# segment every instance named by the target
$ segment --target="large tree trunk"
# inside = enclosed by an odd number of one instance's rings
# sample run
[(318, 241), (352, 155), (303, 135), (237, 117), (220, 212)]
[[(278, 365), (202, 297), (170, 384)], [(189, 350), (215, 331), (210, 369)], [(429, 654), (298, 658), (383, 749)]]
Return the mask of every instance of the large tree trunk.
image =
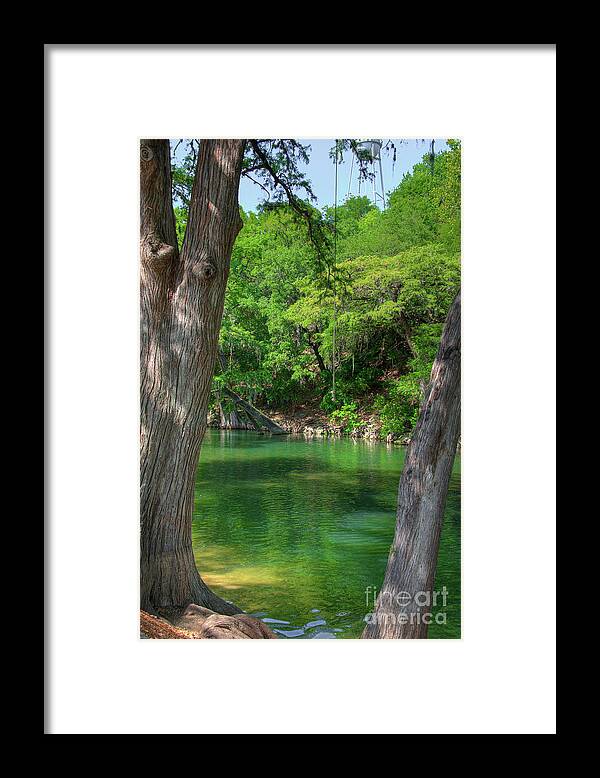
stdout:
[(214, 366), (233, 242), (241, 226), (237, 199), (244, 144), (244, 140), (205, 140), (201, 142), (185, 240), (179, 255), (171, 197), (170, 153), (168, 140), (141, 140), (141, 602), (141, 609), (154, 613), (195, 603), (225, 615), (240, 611), (217, 596), (205, 584), (197, 571), (192, 548), (191, 527), (196, 469), (206, 424), (206, 413)]
[(363, 638), (426, 638), (431, 611), (440, 536), (450, 477), (460, 430), (460, 356), (461, 352), (460, 291), (449, 311), (438, 352), (433, 365), (429, 387), (408, 450), (399, 486), (396, 530), (383, 583), (372, 615), (363, 633)]

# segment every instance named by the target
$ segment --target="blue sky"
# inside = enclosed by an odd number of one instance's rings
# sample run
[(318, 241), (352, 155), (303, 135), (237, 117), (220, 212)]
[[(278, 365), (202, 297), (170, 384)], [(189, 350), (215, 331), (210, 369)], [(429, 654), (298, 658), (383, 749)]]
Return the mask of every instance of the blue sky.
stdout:
[[(334, 164), (328, 153), (335, 142), (331, 139), (298, 139), (304, 144), (311, 145), (309, 165), (301, 167), (312, 183), (313, 191), (317, 198), (317, 207), (321, 208), (334, 203)], [(392, 153), (382, 152), (382, 162), (384, 185), (387, 194), (398, 186), (404, 174), (411, 171), (414, 165), (422, 160), (423, 155), (428, 152), (431, 138), (423, 140), (390, 139), (396, 144), (397, 153), (394, 165)], [(240, 205), (247, 211), (256, 210), (259, 203), (264, 200), (265, 194), (261, 187), (242, 177), (239, 194)], [(342, 202), (346, 197), (350, 180), (351, 156), (346, 152), (343, 163), (338, 165), (338, 202)], [(357, 168), (355, 163), (352, 177), (351, 194), (358, 195)], [(435, 138), (435, 152), (443, 151), (447, 147), (444, 139)], [(372, 196), (372, 184), (363, 182), (360, 193)], [(182, 156), (183, 144), (179, 148), (177, 157)], [(384, 143), (389, 139), (384, 138)]]
[[(328, 155), (335, 141), (328, 139), (320, 139), (316, 140), (298, 139), (304, 144), (310, 144), (311, 148), (309, 165), (303, 167), (312, 183), (313, 191), (317, 198), (317, 207), (321, 208), (334, 203), (334, 162)], [(392, 139), (396, 145), (397, 152), (395, 166), (392, 153), (382, 152), (382, 163), (384, 186), (386, 194), (398, 186), (404, 174), (411, 171), (414, 165), (422, 160), (423, 155), (428, 152), (431, 139), (423, 141)], [(245, 211), (256, 210), (258, 203), (264, 199), (265, 193), (256, 185), (247, 179), (241, 179), (239, 199)], [(338, 202), (342, 202), (346, 197), (350, 178), (351, 158), (349, 154), (344, 153), (344, 162), (338, 164)], [(351, 194), (358, 195), (357, 168), (356, 163), (353, 168)], [(447, 148), (444, 139), (435, 139), (435, 151), (439, 152)], [(372, 195), (372, 184), (363, 182), (360, 193)]]

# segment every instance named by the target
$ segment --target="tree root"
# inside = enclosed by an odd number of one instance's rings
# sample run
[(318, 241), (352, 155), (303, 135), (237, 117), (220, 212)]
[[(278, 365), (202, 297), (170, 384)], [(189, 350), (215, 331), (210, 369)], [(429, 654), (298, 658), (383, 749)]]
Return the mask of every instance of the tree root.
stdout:
[(232, 616), (220, 614), (198, 605), (190, 604), (180, 613), (172, 612), (167, 615), (164, 611), (160, 616), (152, 616), (144, 611), (140, 611), (140, 630), (141, 636), (146, 638), (171, 639), (276, 639), (277, 637), (263, 622), (244, 613), (237, 614)]
[(197, 635), (183, 629), (176, 628), (163, 618), (151, 615), (144, 611), (140, 611), (140, 636), (144, 638), (161, 639), (197, 639)]

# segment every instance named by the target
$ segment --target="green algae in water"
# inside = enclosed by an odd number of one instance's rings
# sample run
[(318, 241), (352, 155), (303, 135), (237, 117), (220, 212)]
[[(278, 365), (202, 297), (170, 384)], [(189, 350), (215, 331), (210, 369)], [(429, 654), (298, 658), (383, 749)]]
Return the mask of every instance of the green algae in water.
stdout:
[[(367, 587), (380, 588), (394, 532), (397, 489), (405, 454), (405, 448), (342, 438), (332, 439), (261, 435), (250, 432), (208, 430), (203, 443), (196, 482), (193, 542), (197, 565), (205, 581), (215, 592), (262, 619), (283, 638), (359, 638), (366, 614), (372, 610), (372, 598), (367, 602)], [(460, 461), (457, 456), (452, 475), (440, 545), (435, 590), (448, 589), (446, 606), (433, 609), (444, 614), (445, 624), (431, 623), (429, 638), (460, 638)]]

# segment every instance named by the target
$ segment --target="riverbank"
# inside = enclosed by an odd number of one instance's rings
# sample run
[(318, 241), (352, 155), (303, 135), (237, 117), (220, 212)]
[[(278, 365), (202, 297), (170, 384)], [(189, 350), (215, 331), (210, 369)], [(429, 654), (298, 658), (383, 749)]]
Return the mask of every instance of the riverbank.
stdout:
[(406, 435), (383, 434), (382, 425), (378, 417), (374, 414), (362, 414), (359, 427), (347, 428), (341, 425), (332, 424), (329, 418), (324, 412), (311, 409), (303, 409), (291, 414), (280, 412), (275, 412), (270, 415), (281, 427), (292, 433), (302, 434), (306, 437), (340, 437), (344, 436), (352, 438), (381, 441), (401, 445), (407, 445), (410, 441), (410, 437)]
[[(396, 445), (407, 445), (410, 441), (410, 435), (383, 434), (381, 422), (376, 414), (360, 414), (360, 425), (351, 429), (343, 426), (332, 424), (327, 414), (319, 408), (313, 408), (302, 406), (293, 412), (273, 410), (266, 411), (269, 417), (288, 433), (301, 434), (306, 438), (321, 437), (348, 437), (354, 439), (361, 439), (384, 442)], [(254, 429), (251, 425), (240, 423), (236, 416), (231, 422), (230, 418), (220, 418), (216, 413), (208, 418), (208, 427), (220, 429), (233, 429), (250, 430)]]

